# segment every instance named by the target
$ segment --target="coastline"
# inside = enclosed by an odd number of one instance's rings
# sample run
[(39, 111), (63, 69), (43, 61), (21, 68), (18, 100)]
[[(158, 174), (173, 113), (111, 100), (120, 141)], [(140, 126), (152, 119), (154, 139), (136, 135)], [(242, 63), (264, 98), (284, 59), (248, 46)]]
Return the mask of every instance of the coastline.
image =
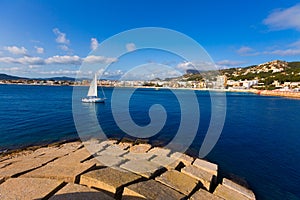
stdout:
[[(137, 88), (135, 89), (143, 88), (147, 88), (159, 90), (162, 89), (189, 90), (199, 91), (220, 92), (234, 92), (253, 93), (259, 95), (266, 96), (283, 97), (287, 98), (300, 99), (300, 92), (283, 91), (275, 90), (267, 90), (247, 89), (222, 89), (202, 88), (194, 88), (170, 87), (162, 87), (142, 86), (104, 86), (106, 85), (100, 87), (109, 88), (115, 88), (113, 87), (122, 88)], [(88, 85), (50, 85), (44, 84), (46, 85), (40, 84), (22, 84), (7, 83), (3, 84), (0, 84), (1, 85), (16, 85), (37, 86), (55, 86), (59, 87), (63, 86), (74, 87), (88, 87)]]
[[(218, 165), (211, 162), (159, 147), (155, 147), (145, 143), (141, 144), (137, 143), (122, 142), (115, 140), (106, 140), (102, 141), (93, 139), (82, 143), (80, 141), (55, 143), (40, 147), (33, 147), (30, 149), (9, 153), (0, 157), (0, 197), (4, 199), (20, 197), (34, 199), (39, 198), (62, 199), (84, 199), (88, 198), (109, 199), (125, 199), (129, 200), (146, 199), (155, 199), (159, 197), (164, 197), (167, 199), (213, 199), (230, 198), (250, 200), (256, 199), (254, 193), (249, 189), (231, 180), (221, 177), (221, 182), (218, 173)], [(153, 189), (149, 191), (149, 186)]]

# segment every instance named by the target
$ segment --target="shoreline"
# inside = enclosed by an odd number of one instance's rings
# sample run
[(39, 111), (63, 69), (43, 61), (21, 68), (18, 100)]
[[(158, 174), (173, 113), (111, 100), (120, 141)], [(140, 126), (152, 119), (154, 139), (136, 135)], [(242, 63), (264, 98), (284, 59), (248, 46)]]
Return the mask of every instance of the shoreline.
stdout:
[[(158, 90), (162, 89), (179, 90), (191, 90), (198, 91), (219, 92), (237, 92), (248, 93), (252, 93), (263, 96), (283, 97), (286, 98), (300, 99), (300, 92), (283, 91), (273, 90), (267, 90), (247, 89), (222, 89), (202, 88), (182, 88), (162, 87), (142, 86), (104, 86), (106, 85), (100, 87), (109, 88), (132, 88), (141, 89), (146, 88)], [(15, 85), (36, 86), (54, 86), (59, 87), (63, 86), (74, 87), (88, 87), (88, 85), (53, 85), (33, 84), (22, 84), (7, 83), (3, 84), (0, 84), (1, 85)]]
[[(27, 197), (31, 199), (43, 198), (58, 199), (73, 199), (75, 194), (85, 198), (79, 198), (84, 199), (94, 197), (98, 194), (98, 199), (116, 199), (139, 200), (147, 198), (154, 199), (162, 196), (171, 199), (212, 199), (229, 198), (251, 200), (255, 199), (254, 193), (244, 185), (239, 182), (220, 176), (219, 172), (218, 165), (205, 160), (189, 156), (186, 154), (159, 147), (155, 147), (145, 143), (130, 143), (127, 141), (123, 142), (112, 139), (110, 140), (102, 140), (93, 139), (83, 142), (78, 141), (70, 142), (53, 143), (46, 146), (37, 147), (17, 152), (12, 152), (4, 156), (0, 156), (0, 196), (9, 198), (14, 197)], [(57, 185), (51, 189), (52, 184)], [(38, 192), (27, 192), (36, 190)]]

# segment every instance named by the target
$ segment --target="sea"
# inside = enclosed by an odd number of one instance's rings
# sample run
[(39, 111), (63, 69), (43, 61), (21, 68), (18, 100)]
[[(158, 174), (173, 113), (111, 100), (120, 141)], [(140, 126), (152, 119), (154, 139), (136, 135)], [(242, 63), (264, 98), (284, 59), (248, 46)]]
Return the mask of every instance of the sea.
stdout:
[[(74, 95), (74, 87), (68, 86), (2, 85), (0, 87), (0, 152), (32, 146), (84, 138), (90, 134), (82, 130), (96, 130), (91, 136), (97, 135), (97, 131), (101, 126), (101, 134), (108, 138), (112, 138), (136, 140), (141, 139), (158, 146), (165, 146), (173, 141), (177, 134), (184, 117), (191, 116), (187, 121), (188, 126), (199, 125), (195, 134), (188, 127), (184, 133), (187, 139), (193, 139), (185, 152), (193, 156), (198, 156), (200, 148), (208, 131), (212, 117), (213, 99), (220, 96), (219, 92), (184, 90), (177, 90), (177, 95), (172, 90), (164, 88), (157, 89), (147, 88), (132, 89), (128, 88), (119, 89), (118, 93), (114, 94), (115, 88), (102, 88), (107, 98), (106, 103), (89, 105), (80, 102), (80, 95), (84, 96), (89, 88), (82, 86), (76, 88), (78, 95)], [(221, 177), (231, 178), (244, 184), (253, 190), (258, 199), (280, 200), (285, 199), (300, 199), (300, 133), (299, 129), (300, 119), (300, 100), (280, 97), (262, 96), (250, 93), (225, 92), (226, 108), (226, 114), (223, 128), (214, 148), (203, 158), (218, 164)], [(163, 126), (160, 130), (152, 134), (132, 135), (120, 128), (115, 119), (116, 113), (128, 120), (128, 114), (133, 123), (140, 127), (145, 127), (155, 121), (155, 117), (160, 117), (164, 121)], [(80, 120), (89, 119), (80, 115), (80, 108), (84, 112), (90, 114), (99, 123), (95, 125), (83, 122), (87, 128), (80, 127)], [(119, 102), (128, 103), (128, 113), (117, 107), (111, 106)], [(189, 101), (196, 97), (197, 107), (192, 102), (187, 102), (183, 105), (182, 101), (178, 100), (178, 96), (184, 97), (183, 101)], [(190, 112), (190, 115), (181, 116), (182, 112)], [(162, 114), (155, 116), (155, 111)], [(195, 118), (195, 113), (201, 116)], [(102, 89), (98, 88), (100, 95)]]

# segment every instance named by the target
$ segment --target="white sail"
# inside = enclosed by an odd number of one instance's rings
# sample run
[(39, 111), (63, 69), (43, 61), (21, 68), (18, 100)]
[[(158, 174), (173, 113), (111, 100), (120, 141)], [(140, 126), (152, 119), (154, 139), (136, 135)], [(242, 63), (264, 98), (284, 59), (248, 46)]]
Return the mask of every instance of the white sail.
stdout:
[(94, 79), (93, 79), (89, 88), (89, 90), (87, 96), (90, 97), (97, 97), (97, 77), (95, 73)]

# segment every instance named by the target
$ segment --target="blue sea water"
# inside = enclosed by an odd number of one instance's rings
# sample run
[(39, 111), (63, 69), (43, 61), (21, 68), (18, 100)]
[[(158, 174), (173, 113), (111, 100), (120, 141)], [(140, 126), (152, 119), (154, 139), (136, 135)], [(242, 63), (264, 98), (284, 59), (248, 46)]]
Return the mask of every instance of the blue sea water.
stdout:
[[(233, 174), (247, 181), (249, 185), (254, 191), (258, 199), (300, 199), (300, 165), (300, 133), (299, 129), (300, 115), (300, 100), (277, 97), (268, 97), (247, 93), (226, 93), (227, 106), (225, 124), (221, 135), (215, 147), (205, 158), (218, 164), (222, 175), (231, 178)], [(0, 151), (53, 142), (78, 138), (77, 132), (73, 118), (72, 107), (72, 97), (73, 87), (65, 86), (36, 86), (14, 85), (0, 85)], [(163, 146), (172, 140), (176, 134), (181, 120), (180, 111), (180, 104), (173, 93), (167, 89), (156, 90), (152, 89), (137, 89), (130, 99), (130, 114), (135, 123), (141, 126), (145, 126), (151, 122), (148, 112), (152, 104), (159, 104), (163, 106), (167, 114), (165, 127), (157, 134), (148, 138), (151, 143)], [(108, 99), (105, 104), (89, 105), (81, 104), (79, 97), (75, 97), (84, 110), (90, 110), (96, 113), (100, 124), (107, 137), (130, 137), (119, 128), (113, 118), (110, 101), (113, 88), (103, 88)], [(205, 91), (195, 91), (199, 104), (200, 114), (199, 129), (193, 143), (187, 152), (196, 156), (202, 143), (208, 128), (211, 117), (211, 96), (219, 94)], [(188, 97), (194, 91), (180, 90), (179, 93)], [(122, 94), (126, 94), (130, 90), (123, 88), (118, 100), (123, 101)], [(87, 87), (80, 87), (81, 94), (86, 94)], [(190, 123), (196, 123), (191, 118)]]

